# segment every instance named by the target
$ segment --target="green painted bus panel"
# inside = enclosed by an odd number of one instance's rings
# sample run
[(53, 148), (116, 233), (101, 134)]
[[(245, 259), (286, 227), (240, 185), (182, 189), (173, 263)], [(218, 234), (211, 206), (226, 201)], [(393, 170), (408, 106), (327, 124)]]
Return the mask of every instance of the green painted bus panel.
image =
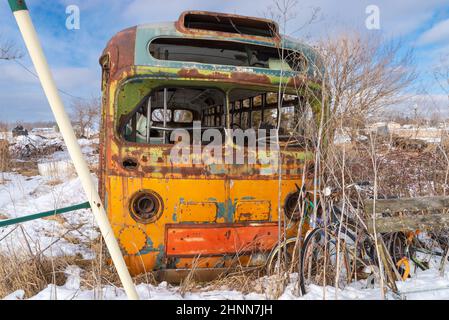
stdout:
[(238, 42), (245, 44), (251, 44), (274, 47), (272, 42), (268, 42), (251, 39), (244, 39), (236, 37), (225, 37), (218, 35), (214, 36), (202, 35), (187, 35), (180, 32), (176, 29), (174, 22), (165, 23), (141, 25), (137, 27), (136, 37), (135, 58), (135, 65), (142, 66), (153, 66), (166, 68), (189, 69), (205, 70), (221, 72), (247, 72), (278, 77), (282, 75), (285, 77), (292, 77), (301, 73), (307, 73), (308, 76), (316, 78), (317, 73), (324, 74), (320, 57), (315, 49), (307, 45), (288, 37), (283, 37), (280, 47), (301, 52), (305, 57), (307, 61), (307, 70), (298, 71), (300, 72), (251, 67), (247, 67), (207, 64), (191, 62), (184, 62), (161, 60), (155, 59), (150, 55), (148, 47), (152, 40), (161, 37), (169, 37), (190, 38), (231, 41)]

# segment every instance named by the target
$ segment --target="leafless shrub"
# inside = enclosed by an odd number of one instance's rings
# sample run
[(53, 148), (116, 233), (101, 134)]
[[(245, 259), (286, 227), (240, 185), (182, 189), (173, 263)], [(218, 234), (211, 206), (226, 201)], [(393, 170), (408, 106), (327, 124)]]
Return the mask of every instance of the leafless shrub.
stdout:
[[(53, 121), (33, 121), (31, 122), (20, 122), (20, 126), (21, 125), (26, 129), (29, 131), (36, 128), (52, 128), (56, 126), (56, 123)], [(18, 122), (17, 125), (19, 124)]]
[(352, 138), (355, 139), (357, 131), (364, 126), (366, 119), (385, 107), (394, 105), (408, 98), (404, 94), (404, 90), (412, 84), (416, 77), (412, 64), (413, 60), (412, 52), (401, 53), (401, 42), (388, 42), (380, 38), (364, 36), (356, 32), (352, 32), (334, 38), (329, 37), (320, 41), (319, 49), (323, 58), (326, 76), (326, 85), (329, 96), (330, 114), (336, 128), (341, 122), (352, 129)]
[(449, 98), (449, 54), (442, 56), (438, 65), (434, 67), (433, 73), (435, 79), (437, 83), (444, 92), (448, 95), (448, 100)]
[[(322, 58), (318, 65), (312, 66), (317, 75), (314, 80), (320, 89), (304, 83), (297, 83), (298, 96), (304, 97), (301, 110), (311, 109), (317, 111), (313, 119), (299, 118), (296, 133), (292, 140), (309, 142), (305, 146), (305, 151), (310, 151), (314, 153), (313, 170), (313, 185), (304, 185), (305, 178), (300, 181), (299, 190), (304, 187), (312, 191), (314, 208), (311, 219), (314, 224), (319, 216), (324, 223), (324, 230), (328, 231), (330, 218), (329, 213), (334, 201), (322, 196), (320, 191), (327, 186), (331, 186), (340, 191), (340, 205), (343, 212), (356, 212), (354, 205), (362, 200), (364, 195), (347, 193), (346, 186), (357, 181), (358, 177), (352, 171), (351, 163), (360, 166), (359, 172), (366, 176), (367, 180), (374, 184), (374, 193), (375, 199), (383, 183), (380, 171), (385, 162), (380, 151), (390, 152), (391, 144), (384, 150), (385, 144), (378, 141), (379, 137), (368, 134), (364, 141), (359, 140), (360, 129), (364, 127), (366, 120), (385, 107), (395, 105), (407, 98), (404, 92), (414, 81), (416, 77), (413, 66), (413, 52), (402, 53), (400, 42), (389, 42), (379, 38), (370, 37), (354, 32), (335, 37), (322, 39), (317, 46)], [(270, 15), (276, 17), (281, 27), (285, 30), (286, 24), (293, 19), (296, 1), (276, 1), (274, 7), (277, 14)], [(339, 283), (340, 261), (334, 265), (332, 270), (328, 269), (325, 251), (323, 270), (323, 298), (326, 294), (325, 287), (328, 276), (336, 277), (335, 283)], [(334, 145), (333, 140), (337, 130), (342, 130), (349, 127), (352, 143), (348, 146), (338, 147)], [(345, 243), (340, 240), (339, 233), (343, 230), (340, 223), (337, 239), (337, 260), (344, 258), (339, 254)], [(278, 276), (298, 268), (296, 266), (284, 268), (280, 257)], [(301, 236), (304, 222), (303, 218), (297, 229)], [(383, 289), (384, 277), (382, 269), (379, 277)], [(298, 206), (304, 216), (304, 204), (298, 202)], [(286, 88), (280, 84), (279, 89), (280, 97)], [(280, 55), (284, 60), (284, 48), (279, 47)], [(298, 241), (297, 249), (301, 252), (302, 241)], [(305, 65), (298, 62), (299, 71)], [(279, 246), (286, 240), (279, 238)], [(306, 61), (306, 65), (310, 66), (312, 61)], [(304, 78), (310, 78), (305, 73)], [(283, 206), (279, 201), (278, 206)], [(363, 155), (364, 161), (360, 161)]]
[(75, 132), (79, 138), (86, 138), (90, 137), (92, 129), (98, 128), (100, 118), (101, 106), (99, 98), (92, 98), (88, 100), (74, 100), (72, 104), (72, 121), (75, 127)]
[(23, 55), (23, 53), (18, 49), (16, 45), (13, 41), (4, 39), (0, 33), (0, 60), (11, 60), (20, 59)]

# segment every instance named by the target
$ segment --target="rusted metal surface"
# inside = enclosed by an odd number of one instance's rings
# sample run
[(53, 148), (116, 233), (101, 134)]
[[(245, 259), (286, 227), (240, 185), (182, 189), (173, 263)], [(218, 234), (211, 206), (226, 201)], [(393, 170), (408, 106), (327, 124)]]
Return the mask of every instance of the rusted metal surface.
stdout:
[(120, 74), (124, 70), (122, 70), (134, 65), (135, 42), (136, 40), (136, 31), (137, 27), (132, 27), (119, 32), (115, 35), (108, 43), (106, 47), (103, 52), (102, 56), (109, 55), (110, 67), (110, 79), (113, 80), (121, 79)]
[[(223, 179), (225, 178), (238, 180), (243, 179), (268, 179), (270, 180), (277, 179), (278, 174), (278, 170), (272, 163), (264, 164), (256, 163), (258, 164), (212, 164), (208, 165), (202, 164), (180, 164), (176, 165), (171, 161), (170, 152), (173, 146), (154, 146), (149, 149), (137, 146), (128, 148), (122, 148), (120, 154), (113, 154), (108, 160), (109, 174), (133, 177), (150, 177), (177, 179), (181, 178), (190, 179)], [(281, 168), (283, 177), (290, 179), (301, 179), (306, 161), (311, 159), (309, 154), (302, 152), (287, 151), (282, 153), (282, 157)], [(134, 169), (128, 169), (124, 168), (123, 163), (127, 159), (132, 159), (138, 164)], [(306, 175), (307, 177), (312, 173), (310, 166)]]
[(194, 281), (199, 282), (207, 282), (212, 281), (229, 272), (231, 270), (228, 268), (202, 268), (193, 270), (191, 269), (171, 269), (159, 270), (155, 272), (155, 276), (156, 280), (161, 281), (166, 281), (172, 284), (178, 284), (182, 282), (186, 277), (190, 275)]
[[(184, 23), (186, 15), (192, 14), (201, 15), (206, 15), (214, 17), (218, 21), (225, 19), (246, 20), (246, 23), (256, 25), (261, 22), (268, 24), (273, 26), (273, 36), (272, 41), (277, 43), (280, 39), (279, 34), (279, 28), (276, 22), (272, 20), (261, 18), (256, 18), (233, 14), (219, 13), (215, 12), (203, 11), (186, 11), (182, 12), (179, 18), (175, 23), (176, 29), (185, 34), (198, 35), (207, 35), (228, 37), (236, 35), (226, 32), (211, 31), (200, 29), (186, 28)], [(267, 41), (267, 37), (257, 36), (253, 36), (245, 34), (239, 34), (240, 37), (254, 40), (258, 40)]]

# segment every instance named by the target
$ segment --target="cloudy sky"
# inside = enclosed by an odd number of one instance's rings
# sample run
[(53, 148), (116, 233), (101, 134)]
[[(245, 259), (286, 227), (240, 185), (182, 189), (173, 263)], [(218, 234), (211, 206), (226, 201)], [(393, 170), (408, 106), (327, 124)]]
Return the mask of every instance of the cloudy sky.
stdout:
[[(118, 31), (127, 27), (141, 23), (176, 20), (183, 10), (193, 9), (224, 12), (265, 17), (273, 4), (273, 0), (171, 0), (167, 1), (143, 0), (26, 0), (31, 14), (59, 88), (65, 92), (62, 96), (68, 107), (73, 96), (86, 98), (99, 95), (100, 77), (99, 56), (109, 38)], [(403, 43), (404, 49), (413, 49), (416, 57), (415, 61), (419, 74), (418, 84), (412, 93), (423, 107), (422, 113), (437, 111), (446, 114), (449, 109), (447, 98), (432, 79), (431, 71), (439, 62), (442, 56), (449, 54), (449, 4), (447, 0), (298, 0), (294, 12), (295, 16), (288, 24), (287, 33), (312, 42), (323, 36), (332, 36), (352, 30), (379, 34), (389, 39), (400, 39)], [(0, 61), (0, 121), (32, 121), (53, 119), (50, 110), (37, 79), (23, 67), (34, 70), (26, 54), (18, 63), (11, 61)], [(0, 38), (4, 40), (12, 40), (25, 52), (24, 45), (6, 1), (0, 1)], [(80, 10), (80, 30), (70, 30), (66, 29), (66, 8), (70, 5), (77, 5)], [(367, 30), (365, 22), (368, 16), (365, 9), (370, 5), (376, 5), (380, 11), (380, 30)], [(313, 8), (320, 8), (319, 17), (314, 23), (296, 32), (297, 28), (310, 18)]]

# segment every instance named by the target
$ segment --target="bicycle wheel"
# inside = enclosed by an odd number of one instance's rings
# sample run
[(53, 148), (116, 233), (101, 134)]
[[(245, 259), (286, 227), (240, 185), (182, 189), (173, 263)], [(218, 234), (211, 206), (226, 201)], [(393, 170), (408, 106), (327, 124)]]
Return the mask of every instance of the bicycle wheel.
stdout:
[(344, 288), (352, 280), (351, 260), (346, 242), (342, 237), (339, 242), (333, 229), (316, 228), (308, 235), (304, 242), (301, 254), (301, 268), (300, 273), (301, 289), (305, 292), (306, 286), (313, 284), (321, 286), (327, 286), (328, 285), (340, 288)]
[(297, 238), (290, 238), (284, 243), (276, 248), (270, 256), (268, 260), (266, 269), (268, 275), (272, 275), (277, 273), (280, 271), (285, 271), (291, 273), (298, 272), (299, 268), (299, 243), (297, 243)]

